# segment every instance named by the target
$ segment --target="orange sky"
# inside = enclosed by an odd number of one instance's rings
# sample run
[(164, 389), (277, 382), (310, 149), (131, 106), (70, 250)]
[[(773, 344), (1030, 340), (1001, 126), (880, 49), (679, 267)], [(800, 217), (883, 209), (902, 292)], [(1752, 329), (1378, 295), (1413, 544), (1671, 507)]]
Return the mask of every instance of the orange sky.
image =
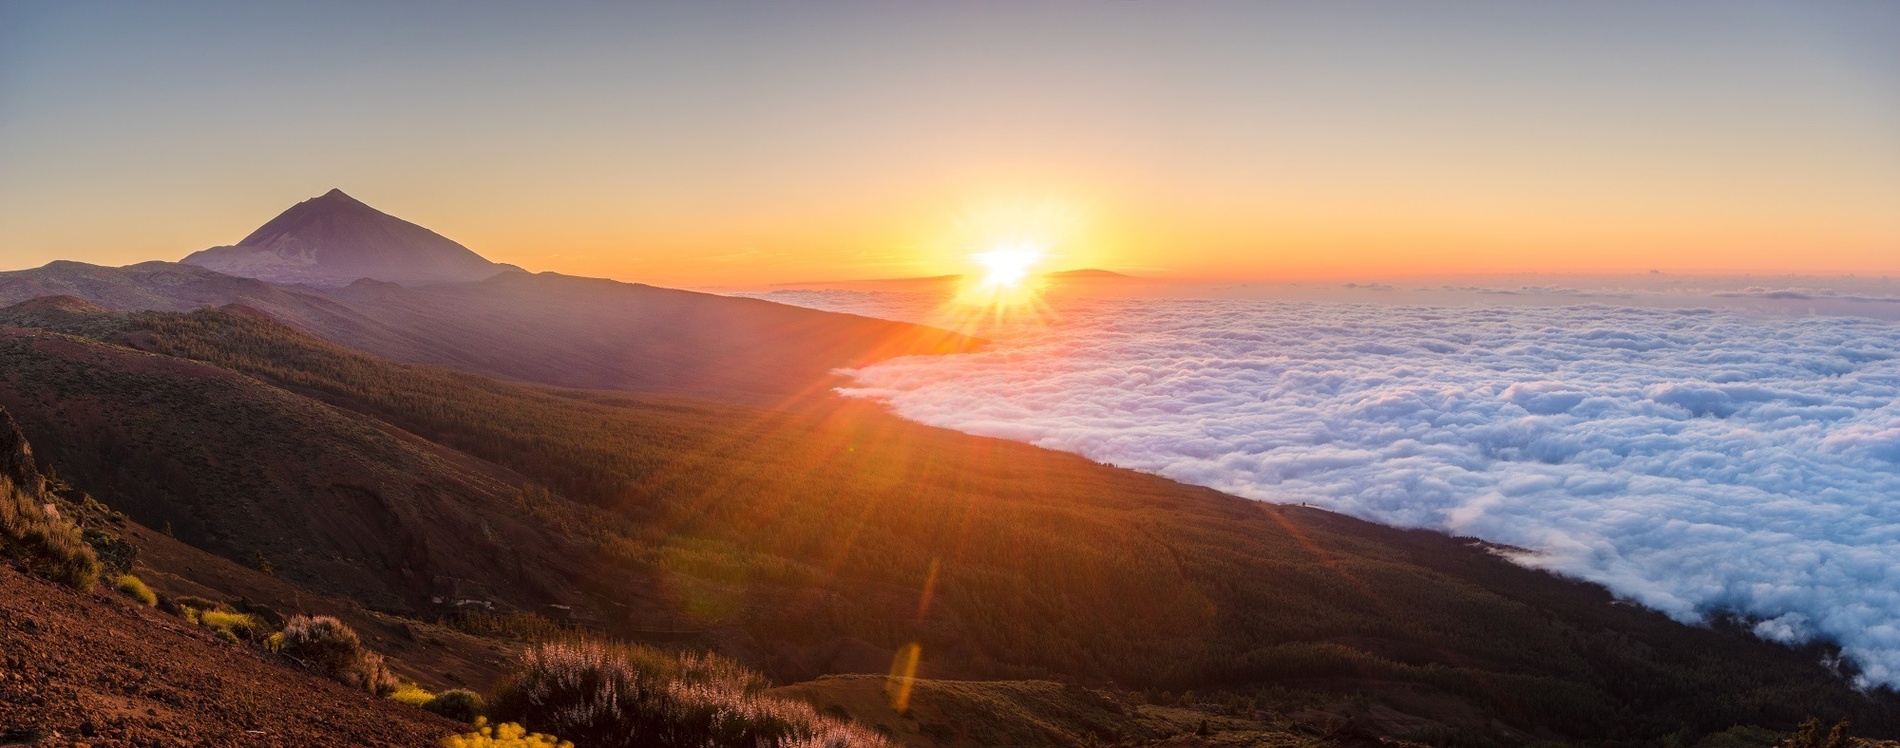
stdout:
[(824, 4), (560, 10), (474, 3), (452, 18), (412, 8), (188, 5), (161, 12), (137, 4), (23, 3), (0, 7), (0, 268), (31, 267), (59, 257), (111, 264), (166, 258), (234, 241), (287, 206), (335, 187), (506, 263), (680, 286), (930, 275), (968, 270), (967, 256), (1006, 239), (1047, 243), (1054, 267), (1102, 267), (1134, 273), (1217, 278), (1347, 278), (1417, 274), (1640, 271), (1900, 274), (1900, 65), (1890, 53), (1900, 17), (1894, 6), (1731, 2), (1636, 4), (1369, 4), (1114, 3)]

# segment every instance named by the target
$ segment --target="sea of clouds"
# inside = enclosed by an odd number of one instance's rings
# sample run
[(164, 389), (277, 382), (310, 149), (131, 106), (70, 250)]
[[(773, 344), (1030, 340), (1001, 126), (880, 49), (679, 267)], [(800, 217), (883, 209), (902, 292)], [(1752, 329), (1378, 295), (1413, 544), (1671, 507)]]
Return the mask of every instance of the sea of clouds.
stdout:
[[(1900, 683), (1900, 325), (1853, 317), (1745, 317), (1714, 309), (1595, 306), (1408, 306), (1384, 304), (1127, 298), (1067, 302), (1052, 324), (1005, 332), (985, 353), (900, 359), (857, 370), (847, 395), (880, 399), (905, 418), (967, 432), (1019, 440), (1262, 500), (1308, 503), (1391, 525), (1435, 528), (1530, 550), (1519, 561), (1603, 584), (1620, 595), (1693, 623), (1721, 610), (1750, 616), (1760, 636), (1791, 643), (1822, 637), (1838, 642), (1862, 671), (1863, 685)], [(927, 319), (928, 305), (915, 295), (832, 291), (780, 291), (776, 300), (895, 318)]]

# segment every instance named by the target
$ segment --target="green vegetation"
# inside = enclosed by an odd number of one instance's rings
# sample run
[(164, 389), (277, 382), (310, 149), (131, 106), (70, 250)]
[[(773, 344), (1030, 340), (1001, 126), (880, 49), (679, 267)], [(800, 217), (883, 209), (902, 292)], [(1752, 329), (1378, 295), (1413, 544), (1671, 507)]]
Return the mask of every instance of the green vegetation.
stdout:
[(474, 722), (483, 717), (487, 710), (485, 702), (479, 694), (465, 689), (450, 689), (434, 696), (422, 705), (424, 709), (447, 718), (465, 722)]
[(114, 581), (114, 588), (148, 607), (155, 607), (158, 602), (156, 594), (136, 576), (129, 574), (124, 574), (117, 577)]
[(1810, 718), (1802, 723), (1799, 728), (1781, 744), (1787, 748), (1849, 748), (1857, 742), (1849, 735), (1850, 725), (1844, 720), (1836, 723), (1830, 728), (1824, 728), (1820, 719)]
[[(1616, 601), (1600, 589), (1511, 565), (1466, 539), (1379, 527), (1318, 511), (1258, 504), (1025, 446), (917, 427), (858, 404), (811, 405), (768, 411), (674, 399), (526, 387), (429, 367), (398, 365), (323, 343), (257, 314), (206, 311), (95, 317), (68, 330), (140, 349), (213, 363), (379, 421), (524, 475), (534, 483), (511, 493), (510, 519), (560, 537), (560, 543), (509, 543), (508, 569), (478, 581), (506, 591), (523, 570), (582, 569), (601, 599), (629, 603), (628, 584), (653, 603), (608, 628), (729, 631), (773, 654), (855, 638), (888, 655), (914, 642), (921, 646), (920, 673), (933, 677), (1066, 679), (1138, 689), (1245, 692), (1275, 685), (1366, 692), (1403, 710), (1411, 694), (1428, 694), (1436, 712), (1468, 711), (1524, 732), (1627, 741), (1708, 734), (1745, 724), (1790, 729), (1804, 716), (1850, 717), (1876, 731), (1900, 729), (1900, 700), (1887, 690), (1861, 694), (1820, 663), (1834, 654), (1823, 644), (1795, 650), (1757, 640), (1743, 621), (1718, 621), (1697, 629)], [(64, 392), (111, 404), (129, 388), (157, 401), (153, 374), (107, 387), (88, 369), (20, 345), (0, 357), (0, 378), (15, 384), (45, 379), (38, 402), (60, 402)], [(283, 474), (329, 469), (321, 438), (290, 432), (271, 452)], [(249, 445), (220, 445), (222, 464), (243, 464)], [(495, 624), (538, 638), (529, 622)]]
[(313, 671), (348, 685), (379, 695), (389, 695), (400, 685), (381, 655), (371, 651), (361, 643), (354, 630), (330, 616), (296, 616), (287, 621), (279, 649), (280, 653), (296, 660)]
[(492, 709), (497, 718), (517, 721), (533, 729), (548, 730), (590, 748), (776, 748), (808, 745), (835, 748), (881, 748), (891, 745), (876, 733), (818, 713), (805, 703), (762, 696), (767, 684), (763, 677), (717, 655), (669, 654), (639, 646), (577, 642), (538, 645), (524, 654), (520, 668), (495, 697)]
[(220, 638), (228, 642), (256, 642), (276, 651), (269, 643), (274, 635), (263, 621), (255, 615), (236, 612), (217, 602), (196, 597), (187, 596), (171, 601), (179, 616), (190, 623), (213, 631)]
[(454, 720), (473, 723), (486, 713), (486, 704), (480, 695), (465, 689), (451, 689), (438, 694), (432, 693), (414, 683), (404, 682), (387, 696), (395, 701), (417, 707)]
[(198, 623), (203, 626), (228, 635), (231, 639), (251, 641), (260, 639), (267, 635), (267, 628), (255, 615), (213, 609), (201, 612), (198, 616)]
[(440, 748), (575, 748), (572, 743), (560, 740), (550, 735), (530, 733), (518, 724), (506, 723), (490, 726), (485, 719), (478, 718), (475, 732), (445, 738), (440, 744)]
[(442, 619), (440, 623), (463, 632), (479, 636), (504, 638), (530, 642), (540, 642), (573, 637), (581, 633), (577, 628), (535, 614), (517, 611), (495, 612), (470, 610), (457, 612)]

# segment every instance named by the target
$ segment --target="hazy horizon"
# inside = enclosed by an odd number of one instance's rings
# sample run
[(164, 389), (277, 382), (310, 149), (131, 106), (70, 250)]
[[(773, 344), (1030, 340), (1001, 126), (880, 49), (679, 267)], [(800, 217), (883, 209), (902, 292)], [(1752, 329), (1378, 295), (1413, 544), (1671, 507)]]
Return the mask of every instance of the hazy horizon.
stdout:
[(1302, 280), (1483, 273), (1900, 274), (1900, 70), (1887, 45), (1900, 31), (1900, 8), (1875, 3), (1467, 4), (874, 4), (523, 8), (504, 4), (404, 5), (26, 3), (0, 6), (0, 267), (25, 268), (64, 258), (117, 266), (231, 243), (287, 206), (335, 187), (501, 261), (541, 270), (690, 286), (904, 277), (961, 272), (969, 254), (999, 241), (1030, 240), (1048, 248), (1050, 268), (1096, 267), (1157, 276)]

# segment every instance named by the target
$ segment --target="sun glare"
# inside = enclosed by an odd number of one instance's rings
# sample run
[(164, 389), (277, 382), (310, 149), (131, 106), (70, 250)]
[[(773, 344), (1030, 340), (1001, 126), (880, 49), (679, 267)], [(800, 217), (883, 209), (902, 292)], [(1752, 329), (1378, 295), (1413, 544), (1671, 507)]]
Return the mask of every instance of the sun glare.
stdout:
[(1026, 241), (1012, 241), (992, 245), (989, 250), (968, 255), (969, 259), (981, 271), (964, 275), (957, 292), (943, 310), (938, 325), (969, 334), (990, 334), (996, 327), (1045, 323), (1049, 312), (1041, 298), (1044, 283), (1034, 270), (1049, 257), (1044, 245)]
[(1029, 276), (1031, 268), (1043, 259), (1044, 251), (1036, 245), (1025, 243), (998, 246), (989, 251), (973, 255), (972, 259), (986, 270), (981, 284), (996, 289), (1013, 289), (1022, 285)]

